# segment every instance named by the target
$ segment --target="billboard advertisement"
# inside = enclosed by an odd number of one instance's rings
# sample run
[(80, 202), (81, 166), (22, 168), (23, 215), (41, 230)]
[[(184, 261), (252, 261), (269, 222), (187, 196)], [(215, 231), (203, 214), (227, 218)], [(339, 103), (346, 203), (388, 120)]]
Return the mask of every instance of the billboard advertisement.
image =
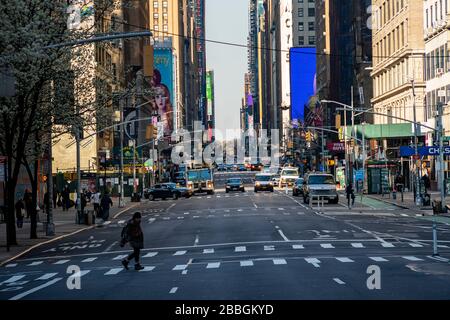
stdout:
[[(290, 105), (290, 69), (289, 71), (290, 66), (289, 51), (293, 45), (292, 14), (292, 0), (280, 0), (280, 26), (281, 56), (281, 105), (286, 107)], [(289, 120), (284, 117), (283, 122)]]
[(312, 47), (304, 47), (300, 48), (290, 48), (290, 72), (291, 94), (291, 119), (294, 120), (300, 121), (304, 120), (305, 108), (310, 98), (315, 95), (316, 58), (316, 48)]
[(160, 121), (163, 125), (164, 136), (170, 136), (174, 127), (174, 108), (172, 103), (173, 101), (173, 85), (174, 81), (173, 76), (173, 57), (171, 48), (154, 48), (154, 74), (152, 80), (152, 87), (155, 91), (152, 106), (152, 113), (158, 115)]

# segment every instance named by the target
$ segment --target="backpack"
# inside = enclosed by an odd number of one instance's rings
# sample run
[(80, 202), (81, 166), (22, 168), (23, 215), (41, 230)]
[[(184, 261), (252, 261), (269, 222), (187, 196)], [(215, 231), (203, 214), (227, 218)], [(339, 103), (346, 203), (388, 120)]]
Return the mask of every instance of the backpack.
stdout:
[(122, 228), (121, 235), (121, 244), (122, 246), (126, 244), (129, 240), (129, 223), (128, 223)]

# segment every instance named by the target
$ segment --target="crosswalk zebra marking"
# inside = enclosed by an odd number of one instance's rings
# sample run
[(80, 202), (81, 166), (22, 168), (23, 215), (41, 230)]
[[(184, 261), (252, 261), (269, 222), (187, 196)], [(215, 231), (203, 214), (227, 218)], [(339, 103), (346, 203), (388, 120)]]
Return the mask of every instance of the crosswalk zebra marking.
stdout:
[(252, 260), (248, 260), (246, 261), (240, 261), (240, 266), (243, 267), (253, 266), (254, 264)]
[(382, 242), (381, 245), (386, 248), (390, 248), (395, 247), (394, 244), (387, 242)]
[(113, 268), (111, 269), (104, 274), (105, 275), (115, 275), (122, 271), (124, 269), (122, 268)]
[(346, 263), (354, 262), (355, 261), (347, 257), (338, 257), (335, 259), (341, 262)]
[(147, 258), (156, 256), (158, 253), (159, 252), (151, 252), (147, 253), (147, 254), (143, 256), (143, 258)]
[(320, 267), (319, 263), (320, 265), (320, 260), (316, 258), (305, 258), (305, 261), (308, 263), (312, 264), (314, 267), (318, 268)]
[(295, 249), (304, 249), (304, 246), (302, 245), (292, 245), (292, 248)]
[(218, 268), (220, 267), (220, 262), (211, 262), (213, 263), (208, 263), (206, 267), (207, 269)]
[(86, 263), (92, 262), (96, 260), (98, 258), (96, 257), (91, 257), (93, 258), (88, 258), (81, 261), (81, 262)]
[(145, 266), (144, 269), (138, 271), (141, 272), (149, 272), (155, 269), (155, 267), (153, 266)]
[(368, 258), (376, 262), (384, 262), (388, 261), (388, 260), (382, 257), (370, 257)]
[(273, 261), (274, 265), (278, 265), (287, 264), (287, 261), (284, 259), (273, 259)]
[(423, 247), (423, 245), (416, 243), (410, 243), (408, 244), (412, 247), (419, 248)]
[(364, 248), (364, 245), (361, 243), (351, 243), (352, 247), (357, 248)]
[(403, 256), (402, 258), (409, 261), (423, 261), (423, 259), (415, 257), (416, 256)]
[(331, 248), (335, 248), (332, 244), (326, 243), (325, 244), (321, 244), (319, 245), (323, 248), (327, 248), (327, 249)]
[(47, 273), (38, 278), (35, 280), (48, 280), (52, 278), (58, 274), (59, 273)]
[(187, 253), (187, 251), (185, 250), (181, 250), (183, 251), (177, 251), (172, 255), (176, 256), (183, 255)]
[(235, 248), (235, 252), (244, 252), (246, 251), (246, 247), (244, 246), (238, 246), (236, 247)]
[(185, 270), (187, 267), (187, 265), (176, 265), (172, 270), (176, 271), (179, 270)]
[(210, 254), (214, 253), (214, 249), (204, 249), (203, 252), (203, 254)]
[(125, 255), (119, 255), (113, 258), (112, 260), (121, 260), (127, 257), (129, 255), (123, 254)]
[(43, 264), (43, 261), (35, 261), (31, 263), (26, 266), (35, 266)]
[(71, 260), (60, 260), (56, 262), (53, 264), (59, 265), (64, 264), (70, 261)]
[(270, 251), (275, 250), (275, 247), (272, 245), (267, 245), (265, 246), (264, 247), (264, 251)]

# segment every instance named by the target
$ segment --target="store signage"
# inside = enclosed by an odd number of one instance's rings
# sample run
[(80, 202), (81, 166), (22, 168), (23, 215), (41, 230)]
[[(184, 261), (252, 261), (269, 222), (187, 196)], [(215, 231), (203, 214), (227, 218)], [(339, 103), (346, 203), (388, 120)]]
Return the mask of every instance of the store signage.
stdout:
[(341, 142), (329, 142), (331, 143), (327, 143), (327, 149), (331, 152), (340, 153), (344, 153), (345, 151), (345, 144)]

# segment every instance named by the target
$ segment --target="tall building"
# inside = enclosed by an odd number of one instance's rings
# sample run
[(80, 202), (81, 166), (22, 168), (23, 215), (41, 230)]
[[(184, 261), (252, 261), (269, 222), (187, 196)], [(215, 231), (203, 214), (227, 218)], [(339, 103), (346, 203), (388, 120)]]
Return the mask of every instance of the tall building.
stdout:
[(213, 140), (213, 131), (215, 128), (215, 102), (214, 79), (214, 71), (212, 70), (207, 70), (206, 73), (206, 88), (207, 110), (207, 126), (206, 128), (208, 132), (208, 140), (209, 142)]
[(249, 33), (247, 41), (248, 49), (248, 68), (247, 73), (249, 78), (250, 84), (250, 92), (252, 96), (252, 107), (249, 111), (249, 115), (253, 118), (252, 119), (258, 116), (259, 96), (258, 66), (258, 16), (257, 14), (258, 0), (249, 0)]
[[(316, 21), (315, 6), (316, 0), (289, 0), (292, 4), (292, 19), (293, 45), (294, 47), (315, 46), (316, 44)], [(282, 23), (287, 23), (287, 21), (282, 21)]]

